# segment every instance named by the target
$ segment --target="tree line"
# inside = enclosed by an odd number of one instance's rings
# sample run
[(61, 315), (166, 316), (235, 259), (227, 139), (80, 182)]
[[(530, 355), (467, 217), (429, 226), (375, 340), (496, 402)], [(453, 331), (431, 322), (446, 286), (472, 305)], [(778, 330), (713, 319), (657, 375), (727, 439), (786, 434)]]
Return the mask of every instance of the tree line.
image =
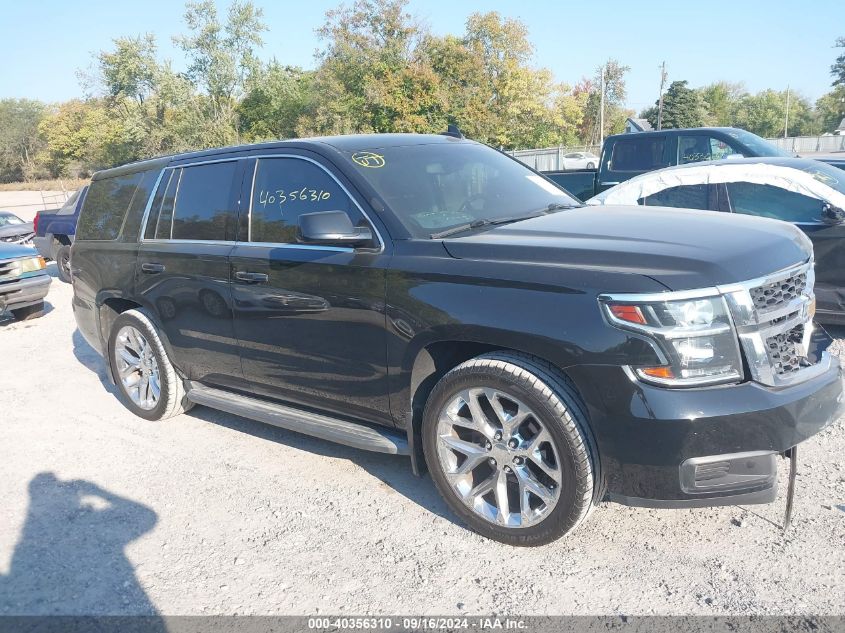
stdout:
[[(207, 147), (313, 135), (382, 132), (440, 132), (455, 123), (468, 137), (506, 149), (597, 143), (601, 136), (622, 131), (626, 118), (635, 112), (625, 108), (627, 65), (608, 59), (593, 74), (573, 84), (557, 82), (550, 71), (532, 64), (534, 49), (524, 23), (492, 12), (470, 14), (461, 34), (434, 35), (407, 10), (407, 0), (358, 0), (329, 11), (318, 33), (321, 44), (313, 71), (276, 61), (262, 62), (257, 53), (271, 33), (261, 10), (248, 0), (235, 0), (221, 16), (212, 0), (201, 0), (185, 5), (185, 32), (172, 38), (187, 60), (186, 70), (176, 70), (170, 60), (160, 58), (157, 38), (151, 34), (116, 37), (111, 48), (94, 54), (91, 67), (78, 73), (85, 97), (51, 105), (30, 99), (0, 99), (0, 182), (87, 175), (96, 170), (149, 157)], [(721, 82), (696, 90), (674, 81), (664, 97), (663, 126), (736, 125), (768, 137), (783, 132), (785, 94), (773, 90), (751, 95), (740, 85)], [(791, 95), (789, 133), (812, 134), (834, 128), (845, 101), (845, 54), (837, 62), (841, 80), (813, 106), (800, 95)], [(604, 89), (604, 130), (599, 127), (602, 85)], [(655, 108), (641, 114), (656, 123)]]

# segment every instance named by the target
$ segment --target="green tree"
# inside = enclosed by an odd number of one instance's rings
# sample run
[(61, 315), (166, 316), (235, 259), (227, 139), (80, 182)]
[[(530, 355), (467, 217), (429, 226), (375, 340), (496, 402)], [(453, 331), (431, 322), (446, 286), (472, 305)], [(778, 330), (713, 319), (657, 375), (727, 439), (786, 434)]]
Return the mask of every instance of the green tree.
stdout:
[(724, 81), (718, 81), (699, 89), (706, 105), (708, 116), (708, 123), (717, 126), (732, 126), (734, 112), (740, 99), (747, 94), (743, 84)]
[(237, 107), (241, 132), (249, 140), (254, 141), (295, 137), (297, 133), (297, 125), (300, 118), (315, 98), (313, 90), (314, 76), (313, 71), (305, 71), (298, 67), (283, 66), (274, 60), (253, 80), (245, 97)]
[(39, 175), (39, 154), (44, 150), (45, 142), (38, 130), (39, 124), (47, 112), (47, 107), (42, 102), (26, 99), (2, 99), (0, 103), (0, 182), (11, 182), (32, 179)]
[[(624, 122), (630, 112), (624, 108), (624, 103), (627, 96), (625, 76), (631, 68), (614, 59), (609, 59), (606, 63), (596, 69), (595, 77), (590, 80), (584, 79), (576, 88), (576, 93), (587, 93), (584, 109), (582, 128), (582, 137), (588, 144), (595, 144), (599, 142), (600, 136), (621, 132), (624, 126)], [(601, 100), (602, 73), (604, 73), (604, 130), (601, 129)]]
[[(663, 98), (663, 112), (661, 124), (663, 128), (680, 128), (699, 127), (708, 124), (707, 106), (702, 94), (698, 91), (687, 87), (688, 82), (684, 80), (672, 82)], [(658, 116), (658, 100), (654, 108), (650, 108), (645, 114), (651, 125), (656, 128)]]
[[(830, 72), (834, 79), (832, 86), (836, 87), (841, 85), (845, 85), (845, 52), (837, 57), (835, 62), (831, 67)], [(835, 43), (835, 48), (845, 48), (845, 37), (838, 37)]]
[(815, 109), (819, 128), (823, 132), (833, 132), (845, 117), (845, 84), (836, 86), (831, 92), (824, 95), (817, 100), (815, 105)]

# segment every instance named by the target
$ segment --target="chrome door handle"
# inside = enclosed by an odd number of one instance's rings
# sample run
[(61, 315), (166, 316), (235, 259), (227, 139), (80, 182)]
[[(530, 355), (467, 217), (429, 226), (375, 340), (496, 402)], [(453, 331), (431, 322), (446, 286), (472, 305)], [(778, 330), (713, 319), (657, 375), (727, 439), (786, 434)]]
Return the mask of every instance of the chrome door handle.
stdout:
[(267, 282), (269, 278), (268, 274), (243, 271), (239, 271), (234, 274), (234, 276), (237, 280), (249, 283), (258, 283)]
[(163, 264), (150, 262), (146, 262), (141, 264), (141, 270), (145, 273), (152, 274), (156, 274), (161, 273), (165, 271), (165, 267)]

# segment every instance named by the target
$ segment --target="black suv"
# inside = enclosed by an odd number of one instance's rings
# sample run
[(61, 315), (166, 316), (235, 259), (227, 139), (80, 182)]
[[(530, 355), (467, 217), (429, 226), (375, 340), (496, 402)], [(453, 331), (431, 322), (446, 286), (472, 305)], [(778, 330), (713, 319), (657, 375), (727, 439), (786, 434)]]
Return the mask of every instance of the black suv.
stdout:
[(410, 455), (415, 473), (427, 466), (441, 494), (456, 513), (483, 535), (520, 546), (547, 543), (577, 526), (593, 504), (605, 498), (630, 505), (683, 507), (772, 501), (776, 490), (776, 458), (837, 418), (843, 396), (840, 364), (825, 351), (831, 339), (814, 325), (812, 245), (797, 228), (774, 220), (642, 207), (586, 209), (540, 174), (488, 146), (446, 135), (365, 135), (278, 142), (205, 151), (133, 164), (95, 174), (82, 211), (72, 255), (75, 316), (81, 332), (106, 358), (119, 394), (130, 411), (151, 420), (174, 416), (196, 403), (364, 449)]

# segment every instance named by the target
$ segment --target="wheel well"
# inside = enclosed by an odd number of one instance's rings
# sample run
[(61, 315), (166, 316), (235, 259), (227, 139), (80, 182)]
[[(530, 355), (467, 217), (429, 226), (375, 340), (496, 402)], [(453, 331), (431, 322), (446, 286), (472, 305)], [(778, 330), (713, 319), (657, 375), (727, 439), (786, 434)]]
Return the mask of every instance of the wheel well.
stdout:
[(100, 316), (100, 327), (101, 337), (104, 342), (108, 342), (112, 325), (115, 319), (122, 313), (128, 310), (141, 307), (141, 305), (131, 300), (120, 298), (108, 298), (101, 304), (99, 312)]
[(53, 239), (61, 245), (69, 246), (72, 244), (68, 236), (59, 234), (60, 235), (53, 235)]
[(421, 421), (424, 407), (429, 395), (438, 381), (450, 370), (463, 362), (485, 353), (502, 349), (492, 345), (472, 342), (450, 341), (443, 341), (430, 344), (421, 350), (416, 359), (412, 371), (410, 390), (411, 406), (416, 427)]

